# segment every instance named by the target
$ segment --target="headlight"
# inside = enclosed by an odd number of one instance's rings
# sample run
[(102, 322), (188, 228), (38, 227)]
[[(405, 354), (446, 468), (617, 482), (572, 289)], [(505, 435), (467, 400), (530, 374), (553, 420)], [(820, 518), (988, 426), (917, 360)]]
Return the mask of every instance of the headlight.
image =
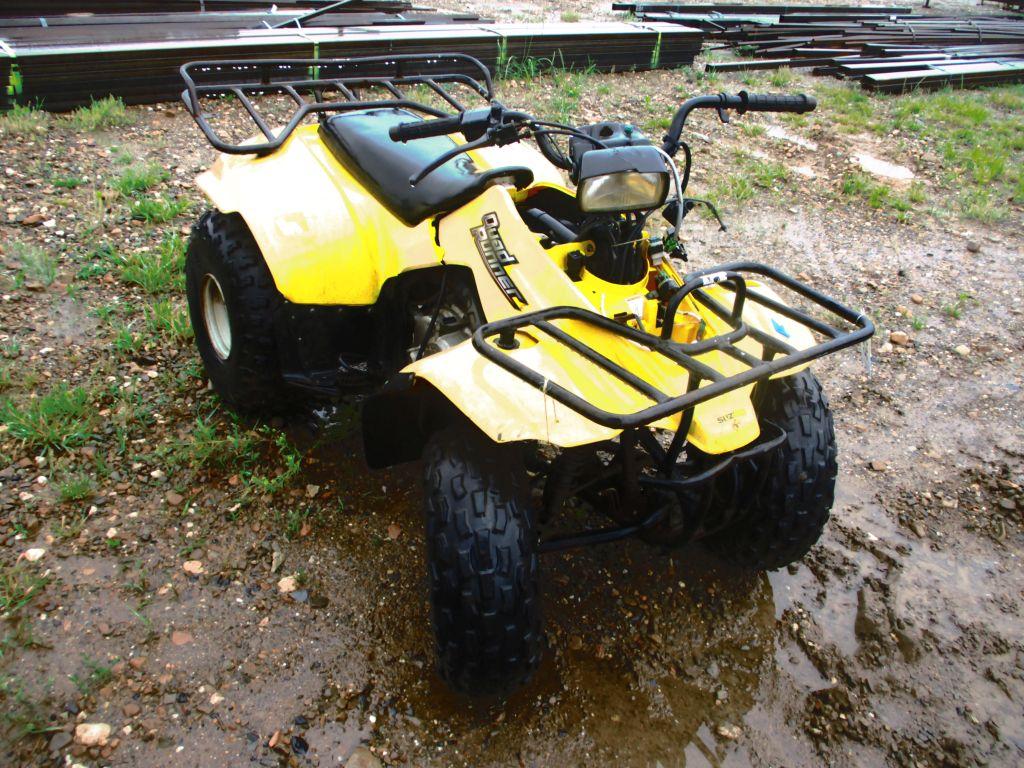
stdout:
[(592, 149), (582, 154), (574, 180), (578, 183), (577, 196), (580, 209), (585, 212), (624, 212), (656, 208), (665, 202), (669, 187), (669, 173), (663, 157), (652, 145), (638, 145), (604, 149)]
[(581, 181), (577, 192), (580, 208), (586, 212), (606, 212), (629, 211), (654, 208), (661, 204), (666, 196), (669, 176), (665, 173), (644, 173), (627, 171), (588, 178)]

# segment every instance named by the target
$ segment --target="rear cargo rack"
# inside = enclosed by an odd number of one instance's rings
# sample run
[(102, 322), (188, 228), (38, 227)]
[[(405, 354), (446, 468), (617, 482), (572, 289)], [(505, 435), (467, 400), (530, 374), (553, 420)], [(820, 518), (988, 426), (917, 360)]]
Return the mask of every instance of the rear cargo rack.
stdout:
[[(752, 262), (739, 262), (687, 274), (685, 284), (669, 299), (665, 316), (672, 319), (681, 302), (690, 294), (729, 324), (731, 331), (688, 344), (670, 341), (672, 325), (667, 318), (661, 337), (643, 332), (583, 308), (562, 306), (521, 314), (479, 326), (471, 340), (478, 353), (586, 418), (606, 427), (629, 430), (686, 410), (698, 404), (863, 341), (875, 333), (872, 320), (772, 267)], [(507, 352), (516, 346), (515, 332), (533, 326), (653, 401), (653, 405), (633, 413), (615, 413), (603, 410), (515, 359)], [(664, 393), (552, 323), (563, 318), (580, 321), (619, 335), (663, 356), (685, 369), (689, 375), (688, 390), (682, 394)], [(746, 301), (753, 301), (826, 338), (808, 349), (798, 350), (773, 336), (746, 324), (741, 315)], [(748, 288), (743, 273), (771, 279), (854, 327), (845, 331)], [(714, 349), (750, 366), (746, 371), (727, 377), (695, 358)], [(727, 309), (702, 289), (715, 283), (735, 292), (732, 309)], [(734, 345), (748, 337), (762, 345), (762, 359)]]
[[(212, 146), (223, 153), (267, 155), (279, 149), (308, 115), (317, 114), (322, 121), (327, 114), (380, 107), (404, 107), (435, 117), (450, 116), (467, 109), (451, 92), (450, 85), (466, 86), (488, 102), (494, 99), (493, 85), (489, 69), (477, 59), (466, 54), (448, 53), (444, 54), (410, 54), (340, 59), (301, 59), (225, 60), (185, 63), (180, 71), (186, 86), (181, 99)], [(220, 96), (235, 96), (266, 141), (261, 143), (225, 141), (210, 124), (200, 99)], [(295, 101), (296, 107), (286, 125), (275, 133), (250, 97), (283, 93)], [(451, 109), (447, 110), (418, 101), (402, 89), (416, 86), (426, 87)], [(387, 91), (389, 98), (362, 100), (358, 91), (369, 88)]]

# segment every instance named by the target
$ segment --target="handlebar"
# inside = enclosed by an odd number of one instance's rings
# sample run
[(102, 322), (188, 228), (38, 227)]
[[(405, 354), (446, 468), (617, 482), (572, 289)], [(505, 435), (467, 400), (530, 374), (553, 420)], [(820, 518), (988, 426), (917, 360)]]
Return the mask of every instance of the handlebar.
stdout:
[(723, 123), (728, 121), (724, 110), (734, 109), (740, 114), (747, 112), (780, 112), (803, 113), (813, 111), (817, 105), (815, 98), (803, 94), (795, 95), (771, 94), (751, 94), (746, 91), (742, 91), (735, 95), (721, 93), (716, 95), (702, 96), (690, 99), (683, 103), (674, 116), (668, 132), (664, 138), (663, 149), (673, 156), (680, 146), (679, 141), (686, 119), (694, 109), (709, 108), (718, 110)]
[(747, 111), (804, 113), (815, 110), (817, 104), (815, 98), (802, 94), (791, 95), (777, 94), (750, 94), (742, 90), (737, 96), (744, 101), (743, 107), (737, 107), (737, 111), (741, 114)]
[[(527, 113), (507, 110), (499, 102), (492, 102), (490, 107), (465, 111), (456, 115), (430, 120), (417, 120), (393, 126), (388, 130), (392, 141), (404, 142), (461, 132), (468, 143), (451, 149), (409, 179), (413, 186), (425, 176), (458, 154), (485, 146), (501, 146), (523, 139), (531, 129), (543, 155), (559, 168), (571, 169), (571, 162), (550, 139), (551, 134), (578, 135), (593, 141), (594, 139), (569, 126), (538, 121)], [(714, 108), (724, 123), (728, 121), (725, 110), (734, 109), (740, 114), (750, 111), (804, 113), (816, 109), (816, 100), (808, 95), (754, 94), (742, 91), (735, 95), (721, 94), (692, 98), (683, 103), (674, 116), (661, 148), (671, 157), (681, 148), (680, 136), (689, 113), (698, 108)], [(688, 177), (689, 155), (687, 150), (687, 169), (684, 179)], [(686, 181), (680, 185), (680, 196)]]
[(449, 134), (459, 130), (462, 124), (462, 114), (430, 120), (420, 120), (392, 126), (389, 130), (389, 136), (394, 141), (405, 142), (411, 140), (441, 136)]

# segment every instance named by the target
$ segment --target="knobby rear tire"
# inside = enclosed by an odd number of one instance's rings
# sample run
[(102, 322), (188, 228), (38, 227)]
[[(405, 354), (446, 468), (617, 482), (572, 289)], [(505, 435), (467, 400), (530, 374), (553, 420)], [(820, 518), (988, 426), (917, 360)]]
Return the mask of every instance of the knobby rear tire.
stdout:
[(537, 543), (525, 472), (516, 447), (498, 445), (467, 424), (439, 431), (428, 441), (424, 454), (427, 560), (439, 672), (448, 684), (461, 692), (486, 695), (503, 694), (526, 682), (539, 664), (541, 649)]
[[(283, 381), (274, 330), (273, 317), (282, 300), (258, 246), (240, 214), (207, 211), (193, 227), (186, 256), (186, 290), (195, 340), (207, 374), (216, 392), (234, 411), (256, 415), (274, 415), (286, 412), (291, 404)], [(229, 320), (231, 341), (230, 352), (225, 359), (218, 353), (208, 331), (202, 308), (202, 294), (206, 275), (215, 277), (222, 293)]]

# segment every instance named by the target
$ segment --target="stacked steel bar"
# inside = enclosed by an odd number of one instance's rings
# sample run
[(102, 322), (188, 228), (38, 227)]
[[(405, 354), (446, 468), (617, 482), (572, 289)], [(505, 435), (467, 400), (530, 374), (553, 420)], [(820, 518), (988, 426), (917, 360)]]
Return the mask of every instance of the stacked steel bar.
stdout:
[(614, 8), (631, 10), (643, 20), (680, 23), (703, 28), (708, 36), (756, 59), (731, 62), (716, 62), (705, 65), (708, 72), (808, 67), (818, 74), (855, 79), (867, 89), (892, 92), (948, 86), (971, 87), (1001, 83), (1024, 82), (1024, 19), (1010, 16), (922, 16), (900, 8), (801, 6), (754, 6), (738, 5), (692, 6), (662, 3), (615, 3)]
[(277, 25), (294, 32), (299, 29), (393, 26), (411, 26), (487, 22), (475, 14), (451, 14), (420, 12), (397, 14), (368, 11), (362, 12), (328, 13), (302, 21), (300, 28), (285, 22), (302, 17), (292, 13), (238, 12), (125, 14), (90, 16), (66, 16), (0, 19), (0, 38), (13, 46), (86, 45), (100, 41), (135, 42), (162, 42), (207, 39), (217, 36), (232, 36), (248, 31), (265, 30)]
[(48, 24), (26, 33), (26, 26), (6, 26), (0, 19), (0, 39), (7, 38), (21, 73), (21, 89), (15, 96), (17, 103), (38, 104), (55, 111), (70, 109), (106, 95), (118, 96), (128, 103), (152, 103), (176, 98), (182, 87), (178, 72), (179, 65), (193, 60), (292, 58), (333, 58), (400, 53), (460, 52), (475, 56), (493, 69), (509, 62), (539, 59), (557, 67), (616, 71), (657, 67), (671, 68), (691, 64), (702, 46), (703, 34), (698, 30), (673, 24), (605, 23), (585, 25), (566, 23), (542, 24), (434, 23), (393, 26), (310, 26), (270, 29), (246, 15), (244, 21), (225, 28), (213, 23), (185, 30), (156, 23), (137, 24), (132, 39), (121, 25), (95, 22), (74, 27), (76, 34), (72, 39), (67, 26)]
[[(315, 9), (337, 2), (337, 0), (3, 0), (0, 9), (4, 17), (54, 16), (73, 13), (106, 14), (129, 14), (155, 12), (194, 12), (251, 10), (270, 11), (272, 5), (284, 10), (296, 8)], [(412, 3), (405, 0), (351, 0), (344, 6), (354, 11), (379, 11), (400, 12), (413, 9)]]

